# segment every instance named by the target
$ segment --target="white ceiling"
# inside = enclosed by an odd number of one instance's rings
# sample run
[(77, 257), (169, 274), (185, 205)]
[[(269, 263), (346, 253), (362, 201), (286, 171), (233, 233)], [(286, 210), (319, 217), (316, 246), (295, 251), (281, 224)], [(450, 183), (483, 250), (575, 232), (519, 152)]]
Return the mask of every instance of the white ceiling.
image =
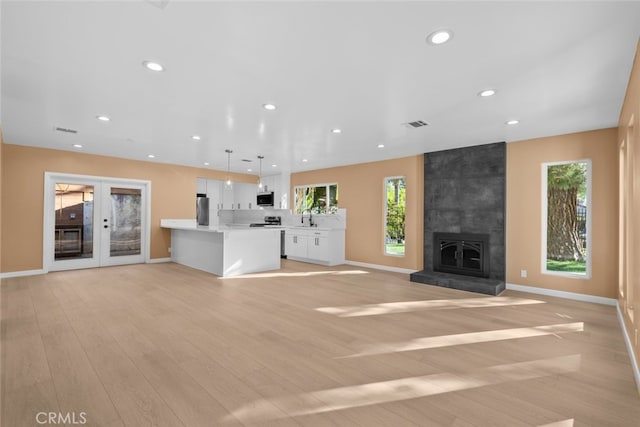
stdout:
[[(226, 148), (232, 149), (231, 168), (236, 171), (258, 173), (257, 155), (264, 155), (263, 174), (285, 171), (292, 172), (399, 157), (443, 149), (502, 141), (512, 141), (616, 126), (640, 32), (640, 2), (380, 2), (190, 2), (175, 0), (40, 2), (1, 2), (1, 125), (5, 143), (18, 144), (201, 167), (206, 160), (213, 169), (227, 169)], [(455, 37), (446, 45), (434, 46), (425, 42), (426, 35), (439, 28), (452, 29)], [(167, 67), (164, 73), (152, 73), (141, 66), (143, 60), (155, 60)], [(416, 119), (430, 123), (426, 128), (410, 129), (402, 124)], [(497, 89), (497, 95), (483, 99), (476, 94), (487, 87)], [(76, 129), (77, 135), (54, 131), (54, 127)], [(98, 122), (96, 115), (110, 115), (111, 123)], [(264, 103), (275, 103), (277, 111), (263, 110)], [(517, 126), (504, 125), (509, 118), (521, 120)], [(330, 133), (331, 128), (342, 128), (342, 134)], [(197, 142), (190, 139), (195, 133), (203, 138)]]

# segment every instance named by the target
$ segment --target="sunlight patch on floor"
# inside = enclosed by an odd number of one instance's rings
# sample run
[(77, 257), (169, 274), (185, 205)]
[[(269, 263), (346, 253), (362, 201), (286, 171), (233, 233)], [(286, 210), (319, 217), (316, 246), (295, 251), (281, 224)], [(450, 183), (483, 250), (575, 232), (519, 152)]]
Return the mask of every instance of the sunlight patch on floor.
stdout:
[(534, 337), (574, 332), (580, 332), (584, 331), (584, 322), (571, 323), (507, 329), (458, 334), (419, 338), (408, 341), (402, 342), (379, 344), (370, 346), (358, 353), (337, 358), (347, 358), (397, 352), (429, 349), (469, 344)]
[(444, 373), (336, 388), (254, 401), (235, 410), (225, 421), (236, 418), (242, 422), (254, 422), (282, 418), (282, 413), (274, 411), (273, 405), (291, 416), (298, 416), (322, 413), (339, 410), (430, 396), (445, 393), (471, 389), (513, 381), (520, 381), (575, 372), (580, 369), (581, 357), (578, 353), (567, 356), (494, 366), (460, 374)]
[(333, 271), (319, 271), (297, 272), (293, 273), (277, 272), (279, 271), (272, 272), (249, 274), (240, 275), (229, 277), (219, 277), (220, 280), (242, 279), (253, 278), (275, 278), (298, 277), (305, 277), (325, 275), (356, 275), (369, 274), (368, 272), (360, 270), (347, 270), (337, 271), (331, 270)]
[(367, 316), (423, 310), (436, 310), (470, 308), (478, 308), (534, 304), (541, 304), (546, 302), (544, 301), (511, 297), (479, 297), (477, 298), (471, 298), (436, 300), (408, 301), (399, 302), (337, 307), (326, 307), (316, 308), (317, 311), (342, 317)]
[(574, 419), (566, 419), (568, 420), (564, 420), (547, 424), (541, 425), (537, 427), (573, 427), (574, 425)]

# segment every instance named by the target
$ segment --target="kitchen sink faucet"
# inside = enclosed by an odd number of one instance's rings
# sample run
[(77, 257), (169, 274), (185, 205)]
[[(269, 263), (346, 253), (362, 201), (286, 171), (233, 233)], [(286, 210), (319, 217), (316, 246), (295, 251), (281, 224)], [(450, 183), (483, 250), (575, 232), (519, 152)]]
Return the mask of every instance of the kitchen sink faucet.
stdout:
[(314, 226), (312, 214), (312, 210), (310, 209), (306, 209), (301, 212), (301, 222), (304, 226), (304, 213), (307, 212), (309, 213), (309, 227), (313, 227)]

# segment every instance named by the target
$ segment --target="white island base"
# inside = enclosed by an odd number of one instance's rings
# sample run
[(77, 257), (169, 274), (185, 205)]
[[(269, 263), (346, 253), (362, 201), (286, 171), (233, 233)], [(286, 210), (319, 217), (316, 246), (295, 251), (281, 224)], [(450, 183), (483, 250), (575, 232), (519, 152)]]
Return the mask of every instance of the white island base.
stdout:
[(172, 229), (171, 257), (172, 261), (220, 276), (225, 277), (280, 269), (280, 229), (259, 227), (253, 228), (219, 227), (201, 227), (179, 220), (162, 220), (161, 227)]

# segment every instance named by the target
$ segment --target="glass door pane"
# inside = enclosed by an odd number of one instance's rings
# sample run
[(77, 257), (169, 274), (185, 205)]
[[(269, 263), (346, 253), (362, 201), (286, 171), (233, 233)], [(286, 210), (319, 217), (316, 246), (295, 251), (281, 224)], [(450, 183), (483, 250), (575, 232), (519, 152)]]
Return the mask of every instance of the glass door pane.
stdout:
[(101, 233), (100, 266), (140, 263), (145, 261), (144, 251), (145, 227), (146, 197), (145, 186), (136, 184), (103, 182), (101, 188), (101, 200), (102, 204), (100, 220)]
[(148, 251), (148, 195), (148, 183), (140, 181), (116, 180), (93, 177), (45, 172), (45, 230), (44, 255), (47, 270), (52, 271), (138, 263), (145, 263)]
[(110, 247), (109, 252), (111, 257), (118, 256), (138, 255), (141, 254), (141, 227), (142, 217), (141, 210), (142, 192), (140, 189), (122, 188), (111, 187), (110, 193), (111, 197), (110, 218)]
[(59, 182), (55, 182), (55, 197), (54, 260), (93, 259), (94, 247), (93, 237), (94, 211), (94, 185)]

